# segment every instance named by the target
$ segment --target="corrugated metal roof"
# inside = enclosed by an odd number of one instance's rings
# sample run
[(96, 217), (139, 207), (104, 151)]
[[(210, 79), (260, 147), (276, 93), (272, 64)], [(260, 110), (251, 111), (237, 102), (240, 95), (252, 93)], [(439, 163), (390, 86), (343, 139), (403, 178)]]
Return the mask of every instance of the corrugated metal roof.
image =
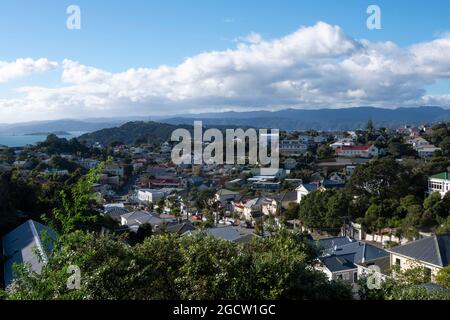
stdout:
[[(46, 253), (53, 248), (49, 244), (44, 241), (43, 237), (45, 238), (44, 234), (49, 237), (55, 239), (57, 234), (50, 228), (32, 220), (27, 221), (3, 237), (2, 241), (3, 245), (3, 256), (5, 260), (4, 265), (4, 273), (5, 285), (7, 286), (13, 282), (13, 264), (28, 264), (31, 270), (35, 272), (40, 272), (45, 264), (47, 258)], [(36, 249), (39, 254), (36, 254)]]
[(421, 239), (396, 247), (390, 250), (391, 252), (395, 253), (432, 264), (443, 267), (449, 266), (450, 256), (450, 233), (446, 234), (438, 235)]

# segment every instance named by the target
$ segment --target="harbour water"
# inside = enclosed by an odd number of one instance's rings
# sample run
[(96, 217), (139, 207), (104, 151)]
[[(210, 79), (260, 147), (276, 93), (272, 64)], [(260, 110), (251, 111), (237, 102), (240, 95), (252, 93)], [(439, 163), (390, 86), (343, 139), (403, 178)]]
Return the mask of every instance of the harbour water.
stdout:
[[(47, 135), (16, 135), (0, 134), (0, 144), (9, 147), (22, 147), (27, 145), (31, 145), (43, 141), (47, 138)], [(57, 137), (68, 139), (69, 140), (73, 138), (78, 137), (86, 132), (69, 132), (68, 131), (69, 135), (61, 135)]]

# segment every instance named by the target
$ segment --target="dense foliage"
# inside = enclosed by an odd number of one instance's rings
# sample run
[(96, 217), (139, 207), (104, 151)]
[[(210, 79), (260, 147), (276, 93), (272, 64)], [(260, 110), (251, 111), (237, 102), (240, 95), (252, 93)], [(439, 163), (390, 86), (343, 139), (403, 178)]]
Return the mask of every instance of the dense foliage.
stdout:
[[(312, 266), (318, 253), (315, 248), (300, 237), (287, 231), (282, 231), (269, 238), (259, 238), (250, 243), (244, 245), (201, 235), (183, 237), (163, 234), (150, 236), (141, 244), (130, 246), (119, 238), (109, 234), (100, 234), (78, 231), (62, 236), (55, 245), (48, 263), (41, 274), (29, 273), (22, 268), (17, 268), (18, 280), (4, 295), (7, 299), (351, 299), (351, 290), (347, 284), (335, 282), (329, 282), (323, 273), (314, 270)], [(67, 282), (70, 275), (66, 272), (71, 265), (77, 265), (81, 271), (81, 287), (77, 290), (67, 289)]]
[(440, 193), (426, 195), (427, 187), (427, 179), (430, 163), (418, 167), (416, 163), (400, 162), (390, 157), (383, 157), (357, 167), (344, 188), (340, 190), (319, 190), (309, 194), (302, 200), (299, 211), (299, 218), (303, 225), (308, 228), (318, 229), (333, 234), (340, 231), (344, 221), (355, 221), (360, 223), (366, 232), (383, 235), (387, 229), (399, 237), (413, 238), (421, 231), (427, 231), (444, 232), (450, 230), (450, 194), (441, 199)]
[(409, 269), (401, 270), (394, 267), (395, 277), (391, 277), (381, 282), (379, 288), (369, 288), (368, 285), (372, 280), (367, 277), (361, 277), (359, 281), (359, 295), (361, 299), (368, 300), (450, 300), (450, 291), (445, 288), (449, 286), (448, 277), (445, 284), (440, 283), (443, 287), (433, 286), (429, 285), (429, 279), (423, 267), (418, 266), (414, 266)]
[(178, 128), (184, 128), (192, 131), (194, 127), (186, 125), (177, 126), (163, 123), (137, 121), (139, 122), (130, 122), (116, 128), (103, 129), (95, 132), (86, 134), (81, 136), (80, 140), (92, 143), (94, 142), (98, 142), (105, 146), (116, 143), (128, 144), (139, 143), (147, 143), (162, 142), (170, 140), (171, 135), (174, 130)]

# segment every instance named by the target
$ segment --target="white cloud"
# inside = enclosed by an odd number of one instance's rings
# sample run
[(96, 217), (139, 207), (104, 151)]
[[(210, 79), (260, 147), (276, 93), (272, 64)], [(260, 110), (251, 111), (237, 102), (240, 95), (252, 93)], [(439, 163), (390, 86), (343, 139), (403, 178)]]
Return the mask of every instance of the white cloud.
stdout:
[(450, 95), (428, 96), (424, 87), (438, 80), (450, 78), (450, 35), (403, 49), (392, 42), (373, 43), (367, 40), (358, 40), (346, 35), (340, 27), (320, 22), (313, 26), (303, 27), (292, 33), (278, 39), (266, 40), (255, 32), (240, 40), (236, 48), (232, 50), (205, 52), (188, 58), (177, 66), (161, 66), (155, 69), (145, 68), (130, 69), (123, 72), (113, 73), (69, 60), (63, 60), (61, 85), (53, 88), (41, 87), (29, 87), (17, 88), (22, 97), (14, 100), (0, 100), (0, 109), (6, 118), (21, 114), (30, 118), (82, 116), (114, 116), (140, 114), (173, 114), (194, 111), (213, 111), (255, 109), (278, 109), (288, 107), (314, 108), (323, 107), (347, 107), (363, 105), (371, 105), (388, 107), (433, 104), (449, 106)]
[(58, 64), (57, 62), (52, 62), (47, 59), (43, 58), (36, 60), (29, 58), (19, 59), (15, 61), (10, 62), (4, 61), (0, 61), (0, 83), (3, 83), (35, 73), (44, 72), (57, 68)]

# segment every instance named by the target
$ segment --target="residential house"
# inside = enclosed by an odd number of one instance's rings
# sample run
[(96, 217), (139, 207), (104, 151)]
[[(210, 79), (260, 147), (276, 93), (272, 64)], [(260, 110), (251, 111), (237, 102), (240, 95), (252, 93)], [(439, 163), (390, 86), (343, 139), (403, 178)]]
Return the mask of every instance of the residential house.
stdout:
[(166, 141), (167, 142), (162, 143), (160, 147), (161, 154), (162, 153), (171, 153), (172, 147), (171, 149), (170, 143)]
[(186, 186), (190, 187), (194, 186), (198, 187), (203, 184), (204, 180), (203, 177), (199, 176), (191, 176), (186, 178), (185, 177), (185, 182)]
[(14, 280), (13, 269), (13, 264), (26, 264), (30, 271), (39, 273), (48, 260), (47, 255), (52, 248), (51, 244), (45, 240), (48, 239), (56, 239), (56, 234), (52, 229), (33, 220), (29, 220), (2, 237), (4, 269), (4, 282), (6, 287), (10, 285)]
[(301, 135), (298, 137), (298, 141), (304, 144), (309, 145), (314, 143), (314, 137), (307, 135)]
[[(356, 284), (358, 280), (358, 264), (363, 264), (379, 260), (384, 257), (389, 257), (389, 253), (383, 249), (361, 241), (353, 241), (350, 239), (341, 237), (327, 239), (326, 241), (319, 241), (319, 246), (323, 248), (320, 244), (325, 244), (324, 255), (319, 258), (319, 264), (317, 268), (326, 274), (329, 280), (345, 280), (350, 282)], [(335, 243), (334, 246), (330, 248), (330, 244)], [(344, 243), (341, 245), (337, 245), (336, 243)]]
[(255, 222), (256, 219), (261, 218), (262, 214), (262, 205), (270, 201), (270, 200), (264, 197), (258, 197), (247, 201), (244, 205), (243, 211), (242, 218), (246, 220), (246, 221)]
[(284, 140), (280, 142), (280, 144), (279, 151), (281, 155), (290, 156), (297, 156), (305, 154), (308, 148), (308, 145), (298, 140)]
[(251, 241), (255, 235), (253, 234), (252, 230), (242, 228), (233, 226), (225, 226), (223, 227), (209, 228), (202, 231), (198, 230), (189, 231), (182, 235), (190, 235), (195, 234), (200, 232), (207, 235), (217, 238), (225, 240), (239, 243), (243, 243)]
[(416, 150), (416, 151), (421, 158), (425, 158), (432, 157), (436, 151), (441, 150), (442, 149), (435, 146), (430, 143), (425, 139), (421, 137), (414, 137), (410, 139), (409, 138), (408, 143), (412, 145), (413, 149)]
[(174, 177), (157, 177), (157, 178), (149, 180), (149, 187), (154, 188), (181, 188), (182, 186), (182, 182), (180, 178)]
[(286, 159), (283, 163), (284, 169), (289, 170), (295, 169), (297, 165), (297, 161), (296, 160), (292, 158), (290, 158)]
[(292, 203), (297, 203), (297, 201), (298, 193), (295, 191), (287, 191), (280, 193), (276, 198), (277, 202), (280, 203), (282, 208), (284, 209), (288, 209), (289, 205)]
[(354, 146), (355, 144), (353, 140), (354, 139), (346, 138), (344, 139), (340, 139), (337, 141), (331, 144), (330, 145), (331, 148), (335, 150), (339, 148), (341, 148), (345, 146)]
[(431, 282), (433, 282), (436, 275), (441, 269), (446, 267), (449, 265), (450, 257), (450, 233), (445, 233), (447, 234), (435, 235), (424, 238), (398, 246), (389, 250), (390, 254), (390, 261), (391, 267), (396, 266), (403, 270), (405, 270), (417, 266), (423, 267), (426, 271)]
[(144, 211), (136, 211), (134, 212), (127, 213), (121, 216), (121, 225), (126, 225), (133, 231), (137, 231), (140, 225), (145, 224), (151, 224), (152, 228), (157, 229), (163, 225), (163, 224), (176, 222), (175, 219), (171, 218), (168, 219), (162, 218), (154, 214)]
[(450, 172), (444, 172), (432, 176), (428, 178), (428, 193), (430, 194), (436, 192), (440, 193), (441, 197), (444, 197), (446, 193), (450, 190)]
[(92, 169), (96, 167), (100, 164), (100, 161), (93, 159), (81, 159), (77, 161), (76, 161), (79, 165), (87, 169)]
[(221, 206), (225, 207), (226, 206), (232, 202), (236, 200), (240, 197), (240, 193), (225, 189), (221, 189), (217, 191), (215, 195), (215, 200), (218, 202), (220, 202)]
[(279, 182), (260, 181), (259, 181), (252, 183), (252, 188), (256, 190), (273, 192), (281, 189), (281, 183)]
[(159, 200), (164, 198), (167, 194), (163, 191), (154, 189), (139, 189), (137, 193), (138, 202), (147, 204), (151, 203), (155, 203)]
[(180, 223), (174, 224), (172, 224), (166, 227), (165, 231), (168, 233), (175, 233), (179, 235), (185, 234), (186, 232), (195, 230), (195, 228), (193, 224), (189, 221), (185, 221)]
[(108, 174), (108, 175), (117, 176), (121, 178), (124, 176), (124, 168), (122, 165), (118, 164), (107, 164), (104, 169), (104, 172)]
[(318, 135), (313, 138), (314, 143), (323, 143), (327, 142), (329, 137), (324, 135)]
[(368, 261), (356, 263), (357, 269), (358, 279), (362, 277), (367, 277), (374, 274), (382, 281), (384, 281), (391, 275), (390, 260), (390, 256), (384, 256), (379, 258)]
[(121, 216), (130, 212), (124, 207), (123, 203), (118, 203), (120, 204), (110, 204), (104, 205), (104, 209), (103, 216), (107, 216), (116, 221), (120, 222), (121, 220)]
[(262, 206), (262, 213), (265, 215), (277, 215), (281, 213), (281, 209), (288, 209), (290, 203), (297, 203), (297, 192), (293, 191), (294, 192), (289, 192), (285, 191), (287, 192), (283, 192), (278, 195), (273, 199), (267, 199), (267, 200)]
[(379, 155), (379, 150), (376, 146), (372, 145), (367, 145), (365, 146), (343, 146), (336, 149), (336, 153), (338, 156), (345, 157), (355, 157), (368, 158), (375, 157)]
[(244, 183), (245, 181), (242, 179), (234, 179), (230, 181), (227, 181), (225, 184), (225, 186), (228, 188), (234, 188), (241, 187)]
[(301, 203), (301, 200), (307, 195), (319, 189), (319, 184), (317, 183), (303, 183), (298, 186), (295, 191), (297, 192), (297, 203)]

